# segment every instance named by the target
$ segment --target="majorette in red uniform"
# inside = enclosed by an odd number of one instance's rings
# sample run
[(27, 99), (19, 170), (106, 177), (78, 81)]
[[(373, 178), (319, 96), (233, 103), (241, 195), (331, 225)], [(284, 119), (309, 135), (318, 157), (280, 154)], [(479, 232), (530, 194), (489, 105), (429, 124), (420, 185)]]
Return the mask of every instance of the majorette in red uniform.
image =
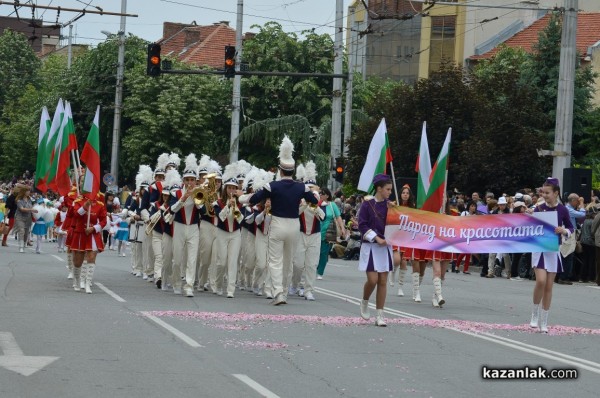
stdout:
[[(102, 252), (104, 248), (102, 237), (102, 229), (106, 226), (107, 218), (106, 208), (102, 200), (97, 200), (91, 201), (82, 197), (80, 197), (73, 202), (72, 235), (70, 249), (73, 251), (87, 251)], [(89, 213), (89, 225), (88, 222), (88, 211)]]
[[(73, 252), (73, 275), (75, 280), (74, 287), (74, 291), (80, 291), (82, 284), (87, 294), (92, 293), (91, 289), (92, 279), (95, 267), (95, 261), (97, 253), (102, 252), (104, 248), (102, 236), (102, 231), (107, 222), (107, 214), (103, 196), (100, 192), (94, 201), (80, 196), (73, 204), (72, 235), (70, 250)], [(87, 260), (87, 265), (83, 273), (82, 267), (84, 256)]]

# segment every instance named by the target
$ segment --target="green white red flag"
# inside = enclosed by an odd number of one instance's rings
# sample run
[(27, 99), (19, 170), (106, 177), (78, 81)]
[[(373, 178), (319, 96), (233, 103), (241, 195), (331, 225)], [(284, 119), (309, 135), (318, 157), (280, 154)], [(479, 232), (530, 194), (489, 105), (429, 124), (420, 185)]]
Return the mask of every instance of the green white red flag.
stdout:
[(37, 189), (46, 194), (48, 188), (45, 181), (48, 170), (49, 158), (48, 160), (47, 145), (52, 122), (49, 115), (47, 108), (43, 107), (40, 120), (38, 142), (38, 150), (37, 155), (35, 176), (34, 185)]
[(99, 136), (99, 116), (100, 106), (98, 106), (96, 113), (80, 158), (81, 162), (85, 164), (86, 168), (81, 190), (83, 195), (84, 196), (91, 200), (95, 199), (100, 189), (100, 159)]
[(374, 188), (372, 182), (375, 175), (380, 174), (386, 174), (387, 164), (392, 161), (392, 156), (389, 144), (385, 120), (383, 117), (372, 139), (364, 166), (359, 179), (358, 189), (362, 191), (369, 192)]
[(51, 167), (55, 175), (53, 181), (49, 183), (49, 187), (60, 194), (64, 196), (69, 193), (71, 186), (71, 180), (68, 173), (71, 161), (71, 151), (77, 150), (77, 143), (71, 109), (70, 103), (66, 102), (64, 113), (59, 133), (55, 146), (55, 155), (52, 162)]
[(61, 98), (59, 99), (52, 121), (46, 147), (46, 151), (47, 169), (45, 179), (46, 184), (49, 188), (54, 181), (58, 167), (58, 163), (54, 161), (56, 154), (56, 147), (64, 117), (64, 104)]
[(417, 190), (417, 208), (421, 209), (427, 198), (430, 185), (430, 178), (432, 169), (427, 137), (426, 130), (426, 121), (423, 125), (419, 152), (416, 165), (416, 172), (418, 173)]
[(451, 128), (449, 128), (445, 141), (431, 173), (429, 189), (421, 209), (434, 212), (439, 212), (443, 209), (446, 186), (447, 172), (449, 164), (449, 150), (451, 138)]

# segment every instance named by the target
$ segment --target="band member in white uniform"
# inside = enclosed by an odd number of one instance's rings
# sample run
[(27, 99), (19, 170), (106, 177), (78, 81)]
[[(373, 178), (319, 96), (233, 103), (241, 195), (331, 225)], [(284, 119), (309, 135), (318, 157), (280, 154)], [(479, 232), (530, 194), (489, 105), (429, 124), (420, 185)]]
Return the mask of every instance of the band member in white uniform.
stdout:
[[(300, 219), (300, 225), (299, 242), (293, 262), (293, 275), (289, 293), (291, 295), (299, 292), (299, 285), (303, 273), (305, 277), (304, 292), (305, 300), (314, 301), (314, 285), (316, 277), (316, 271), (319, 259), (321, 240), (321, 227), (320, 222), (326, 217), (324, 212), (318, 205), (310, 205), (303, 200), (299, 209)], [(316, 165), (310, 160), (306, 165), (304, 183), (313, 192), (318, 189), (316, 182)], [(317, 197), (318, 193), (317, 191), (314, 196)]]
[(279, 160), (279, 172), (282, 180), (266, 184), (264, 188), (250, 196), (244, 204), (249, 202), (252, 206), (270, 197), (273, 216), (269, 232), (268, 259), (268, 264), (274, 297), (273, 305), (287, 304), (287, 285), (285, 291), (283, 284), (284, 276), (292, 274), (292, 259), (295, 252), (298, 240), (299, 220), (298, 209), (302, 198), (310, 203), (317, 204), (318, 200), (310, 190), (303, 183), (297, 182), (292, 179), (295, 167), (295, 162), (292, 156), (293, 152), (293, 144), (286, 135), (280, 147)]
[(183, 180), (184, 188), (176, 192), (176, 197), (171, 199), (171, 210), (174, 215), (174, 240), (173, 244), (174, 262), (173, 266), (174, 276), (174, 290), (175, 294), (181, 294), (180, 284), (181, 285), (180, 275), (181, 266), (185, 264), (185, 282), (183, 286), (183, 290), (186, 297), (193, 297), (193, 287), (195, 279), (196, 269), (196, 260), (198, 252), (199, 238), (199, 211), (200, 206), (195, 204), (192, 192), (196, 185), (197, 162), (195, 154), (189, 154), (185, 160), (185, 169), (183, 173)]
[(235, 285), (238, 269), (238, 257), (241, 243), (240, 224), (243, 218), (239, 204), (234, 194), (238, 191), (238, 180), (234, 177), (227, 178), (227, 174), (224, 174), (224, 188), (222, 192), (221, 197), (217, 202), (213, 204), (215, 213), (219, 220), (216, 238), (218, 242), (217, 249), (217, 276), (220, 283), (226, 270), (227, 272), (227, 298), (233, 298), (235, 291)]

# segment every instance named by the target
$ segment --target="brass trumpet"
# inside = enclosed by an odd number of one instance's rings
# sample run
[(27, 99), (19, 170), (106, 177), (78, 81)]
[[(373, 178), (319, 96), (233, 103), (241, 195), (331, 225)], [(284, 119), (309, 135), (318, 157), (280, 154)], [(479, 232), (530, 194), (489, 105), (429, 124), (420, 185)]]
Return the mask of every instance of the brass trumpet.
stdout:
[(241, 213), (238, 206), (237, 197), (234, 195), (233, 195), (229, 198), (232, 199), (232, 197), (235, 201), (235, 205), (230, 205), (230, 207), (233, 207), (233, 212), (234, 218), (238, 218), (241, 214)]
[(159, 210), (151, 217), (149, 222), (146, 226), (145, 233), (147, 236), (151, 235), (153, 230), (156, 225), (160, 220), (162, 218), (162, 214), (160, 210)]
[(207, 204), (206, 208), (210, 216), (214, 215), (214, 210), (211, 204), (218, 199), (216, 184), (216, 173), (212, 173), (205, 176), (207, 183), (196, 187), (191, 191), (191, 195), (194, 199), (194, 203), (199, 206)]

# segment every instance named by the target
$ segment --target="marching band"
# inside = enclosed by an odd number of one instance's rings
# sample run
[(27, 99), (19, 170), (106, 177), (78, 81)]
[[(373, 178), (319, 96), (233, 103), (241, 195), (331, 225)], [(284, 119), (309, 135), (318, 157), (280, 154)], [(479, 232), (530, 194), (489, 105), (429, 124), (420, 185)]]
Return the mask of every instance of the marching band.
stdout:
[(164, 153), (159, 156), (154, 171), (147, 165), (139, 165), (135, 190), (122, 206), (118, 199), (112, 199), (109, 213), (102, 193), (93, 201), (77, 194), (75, 184), (69, 194), (58, 201), (56, 206), (59, 210), (54, 220), (59, 236), (59, 250), (68, 252), (69, 279), (73, 279), (73, 290), (90, 293), (97, 255), (104, 250), (103, 230), (110, 231), (110, 249), (117, 251), (117, 256), (125, 256), (126, 246), (131, 247), (131, 274), (153, 283), (158, 289), (189, 297), (194, 297), (194, 291), (208, 291), (234, 299), (237, 288), (271, 299), (274, 305), (286, 304), (287, 295), (298, 293), (310, 301), (314, 300), (314, 285), (321, 241), (321, 222), (325, 213), (319, 205), (319, 188), (316, 183), (316, 167), (314, 163), (299, 166), (296, 180), (292, 179), (296, 164), (291, 141), (285, 136), (280, 149), (278, 174), (258, 168), (242, 160), (226, 166), (225, 170), (207, 155), (202, 155), (199, 162), (193, 153), (185, 157), (183, 174), (178, 171), (181, 161), (178, 155)]

